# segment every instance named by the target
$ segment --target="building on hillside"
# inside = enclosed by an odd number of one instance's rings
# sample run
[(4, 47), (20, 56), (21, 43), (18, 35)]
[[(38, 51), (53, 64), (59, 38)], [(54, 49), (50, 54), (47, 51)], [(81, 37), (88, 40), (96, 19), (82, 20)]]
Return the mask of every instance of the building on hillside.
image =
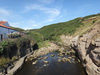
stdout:
[(8, 39), (8, 34), (10, 34), (18, 31), (15, 31), (17, 30), (12, 29), (8, 22), (6, 21), (0, 21), (0, 41), (5, 40), (3, 39)]

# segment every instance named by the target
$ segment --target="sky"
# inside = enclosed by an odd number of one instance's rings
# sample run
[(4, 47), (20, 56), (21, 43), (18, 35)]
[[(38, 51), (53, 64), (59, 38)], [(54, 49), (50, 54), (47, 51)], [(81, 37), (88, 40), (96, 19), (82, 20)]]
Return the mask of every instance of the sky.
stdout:
[(79, 17), (83, 17), (88, 15), (100, 13), (100, 0), (0, 0), (0, 20), (4, 21), (8, 21), (8, 22), (11, 26), (16, 27), (22, 28), (27, 30), (28, 29), (37, 29), (42, 27), (48, 25), (61, 22), (65, 22), (73, 19)]

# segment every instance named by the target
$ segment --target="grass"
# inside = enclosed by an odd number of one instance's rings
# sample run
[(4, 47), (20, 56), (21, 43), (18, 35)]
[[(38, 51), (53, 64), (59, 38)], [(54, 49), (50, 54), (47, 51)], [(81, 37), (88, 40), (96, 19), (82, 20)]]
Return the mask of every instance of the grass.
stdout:
[(40, 42), (44, 41), (44, 39), (43, 35), (42, 35), (39, 33), (35, 32), (31, 30), (30, 31), (26, 31), (26, 34), (30, 36), (35, 42)]
[(39, 47), (39, 48), (46, 47), (50, 46), (50, 42), (48, 41), (45, 41), (37, 43)]
[(96, 14), (94, 15), (90, 15), (82, 18), (82, 17), (71, 20), (70, 21), (61, 23), (53, 24), (46, 26), (43, 27), (39, 29), (35, 30), (33, 30), (33, 31), (38, 33), (42, 35), (43, 35), (44, 40), (48, 40), (53, 41), (51, 40), (56, 41), (60, 41), (59, 37), (64, 34), (64, 35), (73, 36), (80, 35), (85, 33), (90, 29), (98, 22), (100, 21), (100, 14)]
[(10, 61), (10, 59), (9, 58), (1, 57), (0, 60), (0, 66), (4, 65)]
[(0, 66), (3, 66), (11, 61), (12, 61), (12, 62), (17, 60), (19, 58), (17, 56), (13, 56), (12, 59), (3, 57), (0, 57)]
[(81, 18), (76, 18), (76, 19), (66, 22), (54, 24), (47, 26), (45, 26), (42, 28), (34, 31), (40, 33), (42, 35), (43, 35), (45, 40), (50, 40), (59, 41), (59, 38), (58, 37), (63, 34), (68, 35), (73, 35), (77, 28), (81, 26), (82, 25), (83, 25)]

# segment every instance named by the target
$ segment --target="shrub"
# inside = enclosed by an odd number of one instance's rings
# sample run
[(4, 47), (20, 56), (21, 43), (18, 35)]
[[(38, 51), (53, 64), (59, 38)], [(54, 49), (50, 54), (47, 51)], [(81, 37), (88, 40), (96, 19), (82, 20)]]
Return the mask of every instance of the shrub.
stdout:
[(21, 34), (17, 33), (11, 33), (13, 34), (8, 34), (8, 37), (11, 38), (16, 38), (21, 37)]
[(4, 49), (8, 44), (8, 41), (4, 40), (5, 41), (0, 42), (0, 54), (2, 54)]
[(17, 47), (17, 49), (19, 49), (24, 46), (29, 46), (31, 42), (33, 45), (35, 43), (33, 39), (29, 36), (22, 36), (22, 37), (14, 39), (15, 40), (10, 39), (6, 40), (4, 40), (1, 42), (0, 43), (0, 55), (5, 54), (4, 52), (9, 51), (10, 52), (12, 47)]
[(4, 65), (10, 61), (10, 59), (9, 58), (1, 57), (0, 60), (0, 66)]

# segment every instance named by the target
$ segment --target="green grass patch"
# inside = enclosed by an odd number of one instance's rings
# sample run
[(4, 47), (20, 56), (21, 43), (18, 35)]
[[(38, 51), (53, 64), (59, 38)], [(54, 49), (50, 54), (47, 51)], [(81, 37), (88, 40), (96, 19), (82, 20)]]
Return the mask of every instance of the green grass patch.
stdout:
[(44, 42), (39, 42), (37, 43), (39, 47), (39, 48), (46, 47), (50, 46), (50, 42), (48, 41), (42, 41)]
[(0, 66), (4, 65), (10, 61), (10, 59), (9, 58), (1, 57), (0, 60)]

